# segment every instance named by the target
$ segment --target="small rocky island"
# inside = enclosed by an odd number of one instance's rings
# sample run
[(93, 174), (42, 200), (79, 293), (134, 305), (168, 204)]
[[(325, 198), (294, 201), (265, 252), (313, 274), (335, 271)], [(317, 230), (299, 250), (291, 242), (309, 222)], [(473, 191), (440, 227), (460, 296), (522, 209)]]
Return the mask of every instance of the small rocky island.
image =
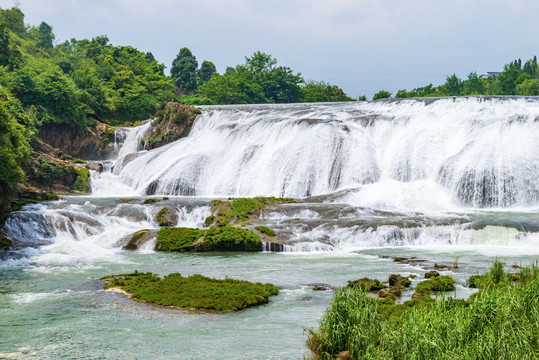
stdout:
[(221, 280), (207, 277), (197, 274), (185, 277), (178, 273), (171, 273), (163, 278), (151, 273), (140, 273), (135, 271), (134, 273), (108, 276), (102, 278), (104, 288), (119, 292), (134, 300), (156, 306), (190, 310), (213, 310), (221, 312), (228, 312), (237, 311), (252, 306), (268, 303), (270, 296), (278, 295), (279, 291), (273, 284), (252, 283), (244, 280), (228, 279)]

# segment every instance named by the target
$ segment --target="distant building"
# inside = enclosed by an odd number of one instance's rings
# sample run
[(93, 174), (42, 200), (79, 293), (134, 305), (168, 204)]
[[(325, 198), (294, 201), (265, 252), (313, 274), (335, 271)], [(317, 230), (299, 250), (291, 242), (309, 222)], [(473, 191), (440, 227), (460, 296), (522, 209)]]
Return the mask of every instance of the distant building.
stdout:
[(480, 75), (480, 78), (485, 79), (490, 78), (488, 77), (493, 77), (495, 80), (500, 74), (501, 76), (502, 72), (488, 72), (485, 74)]

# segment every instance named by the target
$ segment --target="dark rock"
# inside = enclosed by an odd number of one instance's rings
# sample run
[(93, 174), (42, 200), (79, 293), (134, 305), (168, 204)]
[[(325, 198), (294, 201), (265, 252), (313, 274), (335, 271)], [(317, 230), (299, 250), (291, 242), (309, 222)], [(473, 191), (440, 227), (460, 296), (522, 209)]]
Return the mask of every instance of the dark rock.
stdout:
[(101, 173), (103, 170), (103, 164), (99, 163), (86, 163), (85, 168), (86, 166), (86, 169), (94, 171)]
[(95, 128), (88, 127), (83, 129), (59, 124), (47, 124), (42, 126), (39, 130), (37, 135), (39, 139), (66, 154), (76, 157), (86, 159), (106, 159), (113, 151), (114, 128), (108, 125), (99, 122)]

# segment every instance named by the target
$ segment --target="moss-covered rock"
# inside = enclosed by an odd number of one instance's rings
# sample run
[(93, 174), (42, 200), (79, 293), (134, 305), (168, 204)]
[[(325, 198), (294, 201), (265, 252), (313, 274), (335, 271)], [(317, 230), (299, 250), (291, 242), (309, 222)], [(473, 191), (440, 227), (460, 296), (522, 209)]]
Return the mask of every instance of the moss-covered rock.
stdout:
[(188, 136), (196, 118), (200, 113), (201, 111), (191, 106), (181, 104), (174, 102), (170, 102), (166, 104), (165, 108), (159, 111), (156, 118), (152, 123), (155, 126), (149, 130), (143, 137), (142, 142), (147, 149), (151, 149), (159, 147), (177, 140), (183, 137)]
[(258, 226), (254, 228), (261, 233), (266, 234), (266, 235), (271, 237), (275, 237), (275, 232), (267, 227), (265, 226)]
[(347, 287), (351, 288), (358, 287), (365, 291), (376, 291), (387, 288), (384, 284), (383, 284), (377, 279), (372, 279), (365, 277), (357, 280), (349, 281)]
[(146, 205), (153, 204), (160, 201), (160, 199), (154, 198), (147, 198), (149, 199), (145, 199), (142, 203)]
[(164, 227), (158, 231), (157, 235), (156, 250), (165, 251), (191, 251), (195, 250), (194, 245), (198, 240), (203, 238), (204, 234), (203, 230), (181, 227)]
[(455, 290), (455, 280), (450, 276), (441, 276), (432, 278), (421, 282), (417, 285), (416, 290), (417, 293), (428, 294), (432, 292), (440, 292), (451, 291)]
[(440, 275), (438, 271), (432, 270), (433, 271), (429, 271), (425, 273), (424, 277), (427, 279), (433, 278), (435, 277), (439, 277)]
[(123, 248), (125, 250), (136, 250), (140, 248), (146, 241), (151, 240), (149, 239), (156, 235), (152, 235), (150, 231), (151, 230), (146, 229), (144, 229), (136, 232), (130, 237), (127, 243)]
[(178, 273), (172, 273), (163, 278), (150, 273), (135, 273), (130, 274), (114, 275), (102, 278), (104, 288), (116, 288), (128, 293), (132, 299), (160, 306), (167, 306), (192, 310), (206, 309), (226, 312), (240, 310), (244, 308), (269, 302), (269, 297), (278, 294), (279, 290), (272, 284), (253, 283), (242, 280), (227, 279), (221, 280), (209, 278), (201, 275), (193, 275), (185, 277)]
[(388, 278), (388, 282), (390, 286), (395, 287), (400, 286), (404, 287), (408, 287), (411, 285), (411, 281), (408, 277), (404, 277), (399, 274), (390, 274)]
[(237, 198), (226, 200), (214, 200), (212, 203), (212, 212), (215, 217), (212, 222), (214, 224), (218, 226), (224, 226), (229, 224), (233, 224), (239, 221), (247, 221), (253, 217), (259, 215), (260, 213), (266, 206), (285, 203), (294, 203), (295, 199), (289, 198), (263, 197), (257, 197), (253, 198)]
[(77, 166), (76, 165), (75, 169), (78, 175), (75, 181), (71, 184), (70, 188), (77, 191), (84, 192), (85, 193), (90, 191), (90, 183), (89, 170), (85, 168)]
[(12, 241), (10, 240), (2, 234), (0, 232), (0, 249), (3, 249), (12, 246)]
[(209, 228), (205, 233), (203, 243), (197, 248), (207, 251), (262, 251), (262, 243), (260, 237), (251, 231), (245, 229), (237, 228), (230, 226), (226, 226), (218, 228)]
[(158, 225), (162, 227), (165, 226), (174, 226), (178, 221), (178, 216), (177, 212), (172, 209), (168, 208), (170, 207), (164, 206), (156, 215), (155, 220), (158, 224)]

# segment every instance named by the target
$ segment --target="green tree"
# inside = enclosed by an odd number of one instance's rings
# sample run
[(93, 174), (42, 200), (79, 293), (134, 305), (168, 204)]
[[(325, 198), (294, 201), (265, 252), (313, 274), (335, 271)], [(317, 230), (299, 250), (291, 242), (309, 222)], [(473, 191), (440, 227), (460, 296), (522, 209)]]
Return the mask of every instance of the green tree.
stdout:
[(203, 96), (211, 99), (218, 104), (232, 104), (247, 103), (247, 97), (241, 86), (239, 79), (236, 77), (228, 75), (215, 75), (198, 89)]
[(392, 94), (388, 91), (384, 90), (380, 90), (380, 91), (376, 93), (373, 97), (373, 101), (376, 100), (387, 98), (390, 98)]
[(535, 96), (539, 96), (539, 79), (526, 79), (521, 83), (516, 86), (516, 94), (518, 95)]
[[(16, 118), (24, 116), (23, 112), (17, 100), (12, 97), (6, 89), (0, 86), (0, 222), (6, 217), (10, 210), (11, 204), (17, 195), (18, 190), (17, 183), (25, 179), (25, 176), (21, 166), (32, 151), (26, 139), (27, 137), (31, 136), (30, 126), (25, 127), (18, 122)], [(30, 121), (26, 121), (29, 126)]]
[(518, 67), (518, 62), (514, 62), (504, 66), (504, 70), (497, 79), (497, 81), (499, 84), (500, 91), (500, 95), (515, 95), (515, 89), (518, 83), (517, 80), (520, 76), (521, 72)]
[(468, 74), (468, 78), (467, 80), (463, 82), (463, 95), (479, 95), (484, 94), (485, 89), (484, 86), (482, 79), (480, 79), (476, 72), (472, 72)]
[(201, 85), (210, 80), (213, 76), (217, 74), (216, 68), (214, 64), (210, 61), (203, 61), (198, 71), (199, 85)]
[(194, 91), (197, 87), (197, 73), (198, 63), (195, 56), (191, 52), (189, 49), (184, 47), (180, 51), (177, 56), (172, 62), (171, 73), (174, 83), (180, 90), (186, 92), (190, 92)]
[(463, 84), (461, 79), (455, 74), (451, 75), (446, 78), (446, 82), (444, 85), (444, 94), (448, 96), (457, 96), (461, 95), (463, 88)]
[(38, 46), (45, 49), (51, 49), (53, 46), (53, 41), (55, 37), (52, 31), (52, 27), (43, 21), (39, 26), (38, 29), (39, 38), (38, 41)]
[(535, 55), (534, 58), (527, 61), (524, 65), (522, 69), (523, 72), (531, 76), (531, 77), (535, 77), (537, 73), (537, 69), (538, 65), (537, 62), (537, 58)]
[(351, 101), (355, 100), (346, 95), (342, 89), (335, 85), (331, 85), (328, 83), (321, 81), (307, 81), (305, 85), (302, 88), (303, 95), (302, 97), (302, 101), (307, 102), (332, 102)]

